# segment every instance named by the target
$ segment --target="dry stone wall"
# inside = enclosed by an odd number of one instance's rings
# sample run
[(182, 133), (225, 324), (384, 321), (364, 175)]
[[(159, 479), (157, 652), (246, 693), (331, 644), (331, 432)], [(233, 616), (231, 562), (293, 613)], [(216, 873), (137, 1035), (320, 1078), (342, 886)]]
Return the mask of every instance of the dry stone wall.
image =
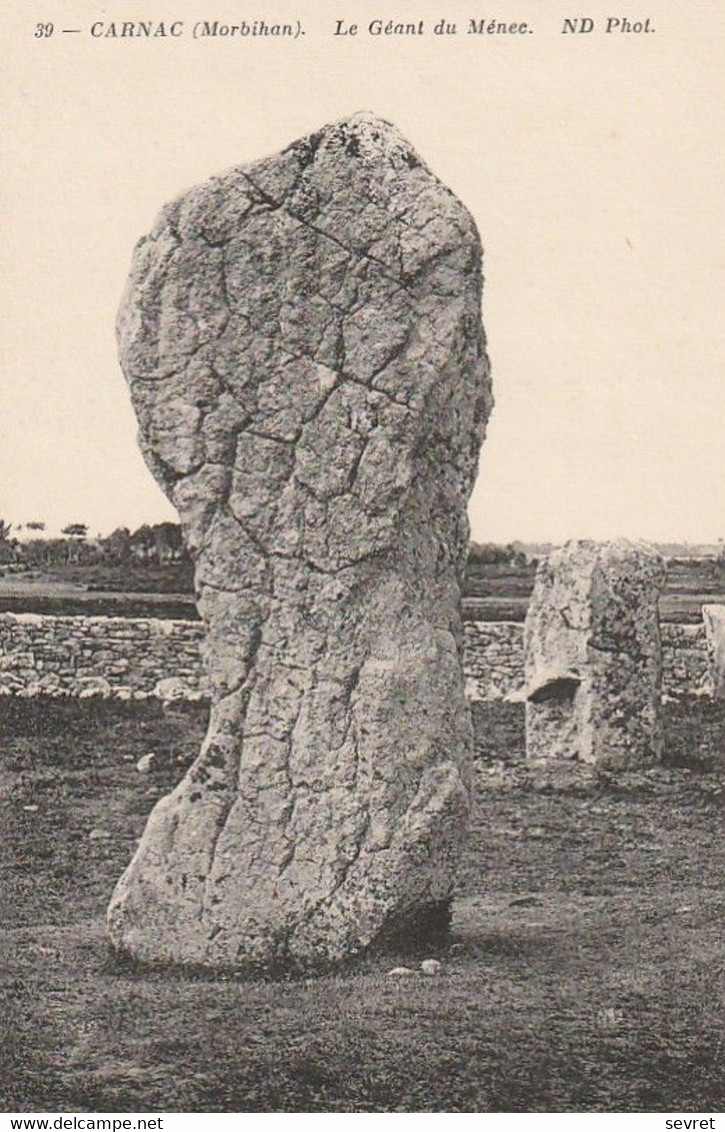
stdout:
[[(162, 682), (173, 680), (178, 693), (189, 699), (207, 695), (207, 685), (200, 660), (201, 624), (194, 621), (0, 613), (0, 695), (49, 696), (105, 695), (120, 699), (142, 699), (153, 695)], [(465, 622), (464, 663), (467, 696), (474, 701), (517, 700), (523, 697), (523, 625), (515, 622), (469, 622)], [(707, 658), (704, 625), (662, 623), (665, 694), (671, 696), (699, 694), (706, 690)], [(160, 689), (162, 697), (167, 684)]]
[(665, 696), (675, 698), (679, 696), (709, 694), (707, 675), (708, 666), (705, 631), (703, 623), (689, 624), (661, 623), (661, 629), (663, 656), (663, 687)]
[(112, 696), (119, 699), (143, 699), (153, 694), (159, 683), (170, 678), (183, 682), (187, 696), (193, 698), (207, 691), (200, 658), (201, 625), (194, 621), (145, 618), (95, 617), (0, 613), (0, 694), (27, 696)]
[(515, 622), (478, 622), (470, 621), (465, 623), (464, 652), (464, 667), (467, 697), (474, 701), (485, 701), (522, 698), (524, 683), (523, 648), (523, 625)]

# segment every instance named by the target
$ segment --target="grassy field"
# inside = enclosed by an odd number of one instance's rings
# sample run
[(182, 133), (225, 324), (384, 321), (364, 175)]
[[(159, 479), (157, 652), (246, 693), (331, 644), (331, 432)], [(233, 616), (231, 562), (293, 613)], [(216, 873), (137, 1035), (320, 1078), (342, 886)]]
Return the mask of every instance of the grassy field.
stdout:
[(165, 563), (131, 560), (122, 563), (110, 561), (71, 563), (58, 563), (34, 566), (29, 564), (18, 571), (17, 567), (0, 571), (0, 588), (16, 581), (40, 590), (48, 588), (53, 591), (97, 593), (116, 592), (151, 594), (193, 594), (193, 565), (189, 559)]
[[(0, 611), (64, 615), (97, 615), (194, 619), (198, 616), (193, 596), (192, 572), (187, 563), (161, 567), (137, 563), (126, 568), (109, 565), (65, 566), (33, 571), (27, 574), (0, 573)], [(470, 561), (463, 592), (464, 615), (471, 619), (486, 621), (524, 621), (534, 579), (535, 567), (531, 565), (483, 564)], [(725, 602), (725, 573), (712, 560), (670, 563), (666, 589), (659, 604), (663, 620), (692, 623), (701, 621), (701, 605), (707, 602)]]
[[(470, 561), (464, 591), (464, 610), (471, 619), (487, 621), (505, 620), (524, 621), (534, 580), (535, 569), (532, 565), (516, 566), (505, 564), (480, 564)], [(701, 621), (701, 608), (704, 603), (725, 603), (725, 571), (712, 560), (677, 560), (668, 564), (666, 585), (660, 601), (660, 613), (663, 620), (684, 623), (694, 623)]]
[[(401, 962), (415, 965), (423, 956), (379, 955), (335, 976), (268, 982), (146, 972), (120, 966), (108, 952), (102, 918), (112, 885), (130, 856), (153, 801), (173, 783), (199, 747), (205, 713), (196, 707), (164, 714), (158, 706), (6, 700), (2, 706), (3, 935), (4, 1109), (27, 1111), (453, 1111), (722, 1111), (725, 1107), (725, 969), (724, 708), (708, 703), (667, 705), (668, 766), (616, 779), (524, 764), (522, 709), (517, 705), (477, 706), (476, 810), (451, 937), (439, 976), (390, 977), (389, 969)], [(141, 776), (134, 763), (151, 749), (158, 753), (154, 773)]]

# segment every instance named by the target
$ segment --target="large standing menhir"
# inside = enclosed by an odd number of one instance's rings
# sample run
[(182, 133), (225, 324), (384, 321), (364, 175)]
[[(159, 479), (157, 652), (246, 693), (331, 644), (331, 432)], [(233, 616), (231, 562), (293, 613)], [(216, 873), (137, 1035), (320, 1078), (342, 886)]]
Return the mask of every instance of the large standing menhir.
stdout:
[(459, 596), (468, 543), (466, 506), (492, 401), (481, 314), (481, 249), (472, 218), (392, 126), (366, 114), (323, 129), (270, 159), (231, 171), (191, 191), (166, 208), (137, 250), (118, 325), (122, 363), (137, 413), (144, 456), (178, 511), (195, 562), (198, 603), (205, 625), (205, 660), (213, 691), (212, 720), (200, 756), (178, 787), (155, 807), (135, 857), (117, 887), (108, 913), (112, 942), (136, 958), (217, 965), (338, 960), (437, 911), (451, 896), (467, 813), (471, 725), (463, 690)]

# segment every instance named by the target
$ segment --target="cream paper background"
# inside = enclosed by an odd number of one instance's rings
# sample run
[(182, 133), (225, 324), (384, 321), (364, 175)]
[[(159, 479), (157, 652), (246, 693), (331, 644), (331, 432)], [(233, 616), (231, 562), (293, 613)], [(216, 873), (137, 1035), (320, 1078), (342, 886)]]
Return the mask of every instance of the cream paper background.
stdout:
[[(4, 0), (2, 7), (2, 325), (3, 398), (0, 419), (0, 516), (13, 521), (88, 522), (93, 533), (172, 515), (136, 450), (133, 419), (115, 353), (114, 320), (134, 244), (165, 201), (206, 176), (275, 151), (327, 122), (367, 108), (395, 122), (441, 179), (469, 206), (480, 228), (486, 250), (484, 311), (497, 399), (471, 509), (473, 534), (480, 539), (545, 538), (623, 533), (655, 539), (714, 540), (725, 533), (725, 479), (722, 468), (725, 397), (722, 374), (724, 5), (717, 0), (566, 4), (553, 0), (502, 0), (491, 6), (457, 0), (230, 3), (226, 0)], [(308, 34), (298, 40), (94, 40), (87, 31), (93, 20), (206, 19), (237, 23), (242, 19), (302, 20)], [(609, 15), (654, 20), (654, 35), (561, 35), (564, 17)], [(490, 37), (464, 34), (469, 18), (530, 21), (533, 35)], [(373, 18), (427, 22), (424, 38), (370, 38), (364, 27)], [(443, 17), (460, 25), (457, 37), (433, 37), (431, 27)], [(332, 36), (338, 17), (361, 25), (358, 38)], [(34, 39), (35, 23), (53, 20), (57, 30), (50, 40)], [(60, 27), (81, 27), (80, 35), (61, 35)]]

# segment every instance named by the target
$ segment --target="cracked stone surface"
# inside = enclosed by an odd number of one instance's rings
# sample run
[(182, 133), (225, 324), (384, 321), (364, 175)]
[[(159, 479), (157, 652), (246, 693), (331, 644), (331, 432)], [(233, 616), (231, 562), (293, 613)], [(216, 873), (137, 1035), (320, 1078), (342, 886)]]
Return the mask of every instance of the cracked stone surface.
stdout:
[(469, 804), (470, 715), (464, 697), (459, 600), (468, 542), (466, 509), (492, 400), (481, 315), (481, 246), (475, 226), (464, 206), (437, 180), (394, 127), (365, 113), (304, 138), (280, 154), (211, 179), (167, 206), (137, 248), (118, 323), (121, 360), (139, 423), (140, 444), (150, 468), (178, 511), (195, 564), (198, 605), (205, 625), (204, 661), (214, 690), (209, 729), (199, 758), (179, 786), (154, 808), (136, 854), (113, 895), (107, 922), (113, 943), (139, 960), (226, 965), (335, 962), (443, 907), (452, 893)]
[(707, 680), (707, 691), (716, 699), (725, 699), (725, 605), (713, 604), (707, 604), (702, 606), (702, 614), (705, 627), (708, 663)]
[(524, 654), (526, 693), (526, 741), (528, 757), (535, 759), (569, 759), (611, 767), (633, 767), (660, 759), (662, 752), (661, 702), (662, 656), (657, 602), (665, 579), (664, 560), (647, 545), (623, 540), (600, 543), (582, 540), (568, 543), (540, 562), (524, 629)]

